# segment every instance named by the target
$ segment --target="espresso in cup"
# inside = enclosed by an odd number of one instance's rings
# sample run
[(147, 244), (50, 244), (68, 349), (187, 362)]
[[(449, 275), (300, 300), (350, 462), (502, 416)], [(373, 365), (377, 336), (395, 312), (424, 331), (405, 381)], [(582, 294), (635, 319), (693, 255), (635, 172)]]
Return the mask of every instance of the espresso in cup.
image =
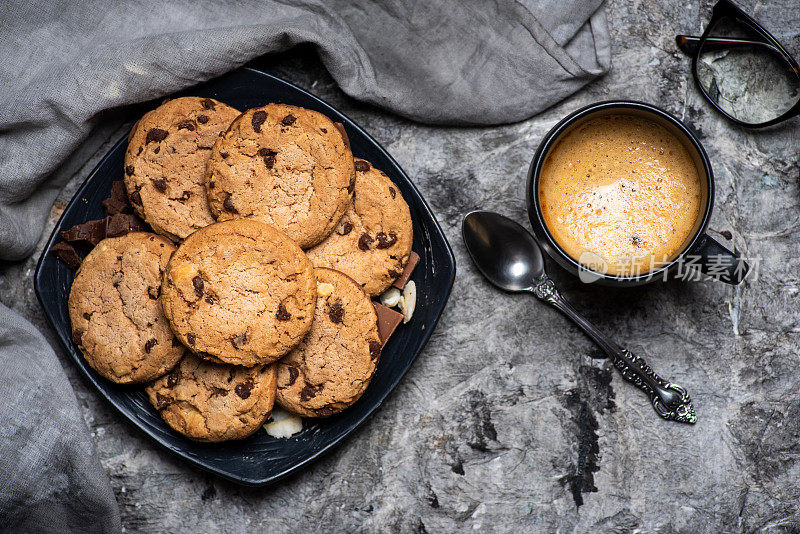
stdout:
[(545, 224), (556, 242), (568, 255), (590, 269), (616, 276), (639, 276), (669, 262), (683, 250), (696, 231), (696, 225), (704, 210), (702, 186), (696, 165), (685, 145), (673, 134), (658, 123), (639, 116), (611, 113), (591, 119), (565, 134), (549, 152), (542, 166), (538, 189), (539, 204)]

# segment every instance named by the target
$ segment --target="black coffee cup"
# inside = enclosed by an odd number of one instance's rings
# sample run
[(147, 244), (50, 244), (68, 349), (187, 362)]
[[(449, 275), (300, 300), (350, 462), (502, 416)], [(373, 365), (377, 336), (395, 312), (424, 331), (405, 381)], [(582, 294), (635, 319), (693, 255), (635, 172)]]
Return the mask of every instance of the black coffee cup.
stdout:
[[(545, 136), (534, 157), (528, 174), (527, 193), (527, 202), (529, 217), (535, 236), (548, 255), (568, 271), (579, 277), (584, 281), (613, 286), (633, 286), (674, 277), (681, 266), (695, 268), (712, 278), (731, 284), (739, 284), (747, 275), (749, 267), (739, 254), (724, 247), (707, 233), (707, 228), (712, 212), (714, 200), (714, 178), (709, 158), (696, 136), (679, 120), (663, 110), (649, 104), (633, 101), (606, 101), (593, 104), (573, 112), (561, 121)], [(702, 187), (701, 213), (690, 236), (679, 253), (669, 262), (643, 273), (630, 276), (622, 276), (604, 273), (582, 264), (565, 252), (556, 241), (546, 226), (539, 203), (539, 183), (541, 170), (548, 154), (566, 134), (588, 121), (609, 114), (620, 115), (629, 115), (650, 120), (664, 127), (683, 143), (695, 163)]]

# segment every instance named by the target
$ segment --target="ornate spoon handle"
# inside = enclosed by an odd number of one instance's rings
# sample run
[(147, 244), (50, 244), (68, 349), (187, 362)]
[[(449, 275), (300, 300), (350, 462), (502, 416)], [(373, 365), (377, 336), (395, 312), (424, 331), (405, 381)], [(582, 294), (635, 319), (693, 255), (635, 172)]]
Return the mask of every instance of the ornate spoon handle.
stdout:
[(606, 352), (624, 379), (633, 384), (646, 393), (658, 415), (665, 419), (692, 424), (696, 423), (696, 415), (689, 394), (683, 387), (666, 381), (657, 375), (643, 359), (627, 350), (621, 348), (599, 331), (573, 308), (560, 294), (552, 281), (544, 274), (531, 290), (535, 296), (553, 306), (571, 319)]

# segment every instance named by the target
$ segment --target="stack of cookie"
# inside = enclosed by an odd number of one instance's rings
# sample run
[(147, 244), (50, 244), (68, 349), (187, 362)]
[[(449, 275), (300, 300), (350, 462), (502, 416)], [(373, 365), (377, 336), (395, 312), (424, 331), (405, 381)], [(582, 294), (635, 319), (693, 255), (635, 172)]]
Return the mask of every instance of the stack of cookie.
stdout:
[(131, 132), (124, 168), (124, 183), (133, 209), (155, 233), (137, 231), (101, 240), (80, 264), (68, 300), (74, 340), (90, 365), (107, 379), (121, 384), (144, 383), (152, 404), (173, 429), (197, 441), (218, 441), (242, 438), (254, 433), (270, 416), (274, 403), (302, 417), (327, 417), (348, 408), (362, 395), (374, 374), (384, 341), (372, 300), (408, 274), (413, 229), (407, 203), (388, 177), (365, 160), (353, 158), (344, 129), (316, 111), (274, 103), (242, 113), (211, 98), (186, 97), (168, 101), (139, 120)]

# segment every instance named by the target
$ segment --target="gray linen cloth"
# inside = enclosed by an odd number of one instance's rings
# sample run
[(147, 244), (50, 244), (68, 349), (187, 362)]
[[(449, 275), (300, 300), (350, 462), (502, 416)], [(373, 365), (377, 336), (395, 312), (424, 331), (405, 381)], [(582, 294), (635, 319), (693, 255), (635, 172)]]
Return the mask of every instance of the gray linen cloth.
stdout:
[[(31, 254), (40, 237), (52, 201), (74, 170), (75, 152), (93, 146), (92, 131), (101, 126), (100, 111), (159, 97), (225, 73), (264, 53), (283, 51), (302, 43), (312, 43), (339, 86), (350, 96), (418, 121), (445, 124), (496, 124), (521, 120), (551, 106), (609, 69), (609, 40), (602, 0), (427, 0), (383, 0), (182, 1), (84, 0), (37, 2), (30, 0), (4, 6), (0, 15), (0, 233), (0, 259), (19, 260)], [(34, 328), (5, 308), (0, 309), (0, 382), (13, 391), (12, 401), (0, 404), (0, 529), (20, 525), (33, 530), (117, 530), (120, 526), (113, 495), (94, 456), (73, 395), (54, 354)]]

